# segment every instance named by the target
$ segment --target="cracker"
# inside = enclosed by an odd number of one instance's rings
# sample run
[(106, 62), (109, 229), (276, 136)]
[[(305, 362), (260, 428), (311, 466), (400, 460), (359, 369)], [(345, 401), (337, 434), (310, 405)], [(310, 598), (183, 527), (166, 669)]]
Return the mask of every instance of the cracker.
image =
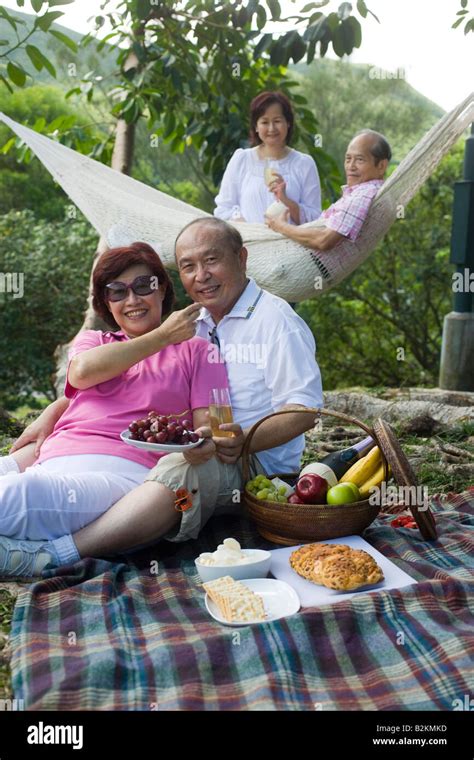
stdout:
[(266, 616), (262, 598), (242, 583), (236, 581), (229, 576), (224, 576), (214, 581), (208, 582), (202, 585), (211, 599), (217, 606), (221, 615), (229, 622), (245, 622), (255, 620), (264, 620)]

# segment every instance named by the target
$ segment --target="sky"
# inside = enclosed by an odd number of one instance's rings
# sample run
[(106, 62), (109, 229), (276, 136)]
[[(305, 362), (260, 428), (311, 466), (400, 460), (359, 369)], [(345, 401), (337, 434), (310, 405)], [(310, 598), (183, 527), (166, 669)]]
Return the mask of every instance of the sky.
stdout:
[[(460, 0), (366, 0), (366, 5), (379, 17), (380, 25), (370, 16), (362, 22), (362, 46), (349, 57), (353, 63), (367, 63), (405, 77), (409, 84), (446, 110), (451, 109), (474, 89), (474, 32), (465, 36), (462, 29), (452, 30), (451, 26), (460, 7)], [(65, 12), (60, 23), (80, 32), (90, 31), (89, 17), (100, 13), (101, 0), (76, 0), (72, 4), (54, 8)], [(280, 0), (283, 11), (289, 13), (306, 5), (306, 0)], [(333, 0), (322, 12), (337, 10), (339, 0)], [(5, 0), (2, 4), (8, 8), (17, 9), (15, 0)], [(25, 0), (24, 12), (31, 12), (30, 0)], [(281, 29), (281, 25), (274, 25), (271, 30)], [(112, 0), (110, 8), (117, 4), (117, 0)], [(474, 11), (471, 6), (471, 16)]]

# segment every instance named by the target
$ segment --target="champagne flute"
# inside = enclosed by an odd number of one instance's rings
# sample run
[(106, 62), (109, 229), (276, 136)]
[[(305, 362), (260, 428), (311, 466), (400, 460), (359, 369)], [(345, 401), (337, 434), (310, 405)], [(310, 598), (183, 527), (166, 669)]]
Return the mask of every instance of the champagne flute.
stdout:
[(233, 423), (233, 417), (229, 391), (228, 388), (218, 388), (210, 390), (209, 396), (209, 412), (212, 435), (216, 437), (235, 437), (235, 433), (231, 431), (226, 431), (219, 428), (219, 424), (229, 423)]
[(264, 174), (264, 181), (269, 189), (275, 178), (275, 174), (279, 174), (279, 165), (278, 161), (274, 159), (269, 158), (265, 159)]

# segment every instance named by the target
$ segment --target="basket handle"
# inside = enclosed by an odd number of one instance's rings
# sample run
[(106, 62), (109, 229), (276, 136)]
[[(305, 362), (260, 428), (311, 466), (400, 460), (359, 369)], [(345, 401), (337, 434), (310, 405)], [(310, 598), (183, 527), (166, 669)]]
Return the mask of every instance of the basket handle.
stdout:
[(359, 420), (343, 413), (332, 410), (308, 407), (303, 409), (290, 409), (278, 411), (268, 415), (257, 421), (250, 430), (245, 441), (242, 451), (242, 474), (244, 486), (248, 480), (249, 470), (250, 445), (253, 437), (258, 428), (267, 420), (275, 416), (286, 414), (304, 413), (302, 414), (314, 413), (317, 419), (322, 415), (335, 417), (351, 424), (357, 425), (365, 431), (370, 436), (374, 439), (379, 448), (384, 468), (384, 480), (387, 480), (388, 470), (388, 465), (383, 451), (375, 431)]

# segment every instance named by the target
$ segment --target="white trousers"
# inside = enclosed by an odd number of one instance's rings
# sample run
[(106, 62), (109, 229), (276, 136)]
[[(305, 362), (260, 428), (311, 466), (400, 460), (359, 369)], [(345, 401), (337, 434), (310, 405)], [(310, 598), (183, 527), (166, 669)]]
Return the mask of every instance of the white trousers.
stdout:
[(73, 533), (93, 521), (131, 490), (142, 483), (150, 469), (125, 458), (103, 455), (74, 455), (54, 458), (28, 468), (24, 473), (10, 472), (0, 477), (0, 535), (21, 539), (40, 540), (51, 540)]

